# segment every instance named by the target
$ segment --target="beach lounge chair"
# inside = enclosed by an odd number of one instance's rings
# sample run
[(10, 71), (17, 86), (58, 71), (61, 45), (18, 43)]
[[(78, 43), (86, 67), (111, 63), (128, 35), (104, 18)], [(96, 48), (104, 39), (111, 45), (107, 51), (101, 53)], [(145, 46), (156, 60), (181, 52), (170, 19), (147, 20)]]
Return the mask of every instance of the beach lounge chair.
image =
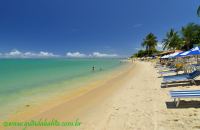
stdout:
[(163, 77), (164, 74), (178, 74), (178, 71), (173, 70), (169, 70), (167, 71), (162, 71), (158, 73), (162, 76), (160, 77)]
[(190, 82), (196, 84), (195, 79), (196, 78), (199, 76), (200, 76), (200, 71), (198, 70), (197, 70), (193, 72), (188, 74), (183, 74), (171, 76), (165, 76), (164, 75), (162, 84), (165, 84), (165, 87), (167, 87), (169, 83), (185, 82)]
[(200, 98), (200, 90), (184, 90), (180, 91), (170, 91), (170, 95), (172, 99), (173, 97), (176, 107), (178, 107), (180, 103), (180, 98)]

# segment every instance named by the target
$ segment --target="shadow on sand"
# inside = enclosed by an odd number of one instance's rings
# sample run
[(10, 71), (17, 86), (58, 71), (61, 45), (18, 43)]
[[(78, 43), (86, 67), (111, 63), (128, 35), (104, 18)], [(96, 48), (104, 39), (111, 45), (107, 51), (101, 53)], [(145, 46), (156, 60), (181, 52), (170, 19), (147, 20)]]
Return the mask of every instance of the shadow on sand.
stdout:
[[(161, 88), (165, 88), (176, 87), (180, 86), (184, 87), (186, 86), (190, 86), (195, 85), (190, 83), (191, 82), (177, 82), (175, 83), (169, 83), (167, 87), (166, 86), (165, 84), (161, 84)], [(200, 80), (195, 80), (196, 84), (196, 86), (200, 85)]]
[(200, 101), (193, 101), (195, 100), (187, 101), (181, 100), (179, 105), (177, 108), (174, 102), (166, 102), (166, 107), (169, 109), (177, 109), (192, 108), (200, 108)]

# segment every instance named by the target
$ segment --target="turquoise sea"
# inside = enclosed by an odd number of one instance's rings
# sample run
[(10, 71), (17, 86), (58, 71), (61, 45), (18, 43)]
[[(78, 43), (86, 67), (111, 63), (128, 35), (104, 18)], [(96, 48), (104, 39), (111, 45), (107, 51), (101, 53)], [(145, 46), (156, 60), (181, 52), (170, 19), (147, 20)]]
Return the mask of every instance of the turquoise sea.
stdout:
[[(0, 59), (0, 119), (5, 119), (10, 115), (16, 113), (18, 109), (21, 109), (27, 105), (37, 104), (39, 101), (49, 99), (52, 95), (52, 97), (62, 93), (64, 91), (70, 90), (80, 86), (83, 84), (97, 79), (97, 78), (107, 74), (116, 69), (124, 64), (119, 61), (122, 59), (66, 59), (61, 59)], [(93, 66), (95, 67), (95, 71), (91, 71)]]

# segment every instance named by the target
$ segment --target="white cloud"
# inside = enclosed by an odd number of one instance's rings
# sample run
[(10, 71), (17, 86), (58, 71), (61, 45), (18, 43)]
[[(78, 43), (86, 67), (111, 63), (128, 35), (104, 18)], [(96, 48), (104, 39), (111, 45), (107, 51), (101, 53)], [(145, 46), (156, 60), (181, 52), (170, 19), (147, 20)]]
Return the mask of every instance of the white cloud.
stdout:
[(137, 24), (133, 25), (133, 28), (139, 28), (143, 26), (143, 24)]
[(8, 54), (11, 55), (16, 56), (17, 55), (21, 55), (22, 53), (20, 51), (16, 50), (12, 51)]
[[(16, 49), (15, 49), (9, 52), (4, 53), (0, 53), (0, 57), (3, 58), (46, 58), (61, 57), (60, 55), (57, 55), (53, 53), (45, 51), (35, 52), (29, 52), (31, 51), (23, 52)], [(120, 57), (116, 54), (109, 54), (105, 53), (95, 52), (88, 54), (81, 53), (77, 51), (78, 52), (68, 52), (66, 53), (66, 57), (77, 58), (107, 58)]]
[(31, 57), (37, 56), (37, 54), (30, 52), (26, 52), (25, 51), (24, 56)]
[(145, 48), (135, 48), (135, 50), (140, 51), (138, 50), (143, 50)]
[(69, 57), (73, 57), (80, 58), (87, 57), (87, 55), (85, 54), (83, 54), (79, 52), (69, 52), (65, 54), (67, 55), (65, 56)]
[(92, 56), (95, 57), (117, 57), (119, 55), (115, 54), (109, 54), (97, 52), (93, 52)]
[(22, 57), (23, 56), (22, 52), (19, 51), (15, 49), (16, 50), (13, 50), (7, 53), (3, 54), (2, 55), (2, 56), (9, 57)]
[(78, 52), (70, 52), (66, 53), (67, 58), (68, 57), (79, 58), (93, 58), (91, 57), (100, 58), (108, 58), (106, 57), (110, 58), (114, 57), (118, 57), (118, 55), (116, 54), (109, 54), (97, 52), (93, 52), (92, 54), (87, 54), (89, 55)]
[(37, 55), (40, 57), (56, 57), (59, 56), (52, 53), (48, 52), (40, 51), (41, 52)]
[(158, 50), (162, 50), (163, 46), (161, 42), (158, 42), (157, 44), (157, 48)]
[(22, 52), (18, 50), (14, 49), (16, 50), (13, 50), (7, 53), (1, 54), (0, 56), (4, 58), (46, 58), (55, 57), (59, 57), (59, 55), (55, 55), (55, 54), (49, 52), (41, 51), (39, 53), (29, 52)]

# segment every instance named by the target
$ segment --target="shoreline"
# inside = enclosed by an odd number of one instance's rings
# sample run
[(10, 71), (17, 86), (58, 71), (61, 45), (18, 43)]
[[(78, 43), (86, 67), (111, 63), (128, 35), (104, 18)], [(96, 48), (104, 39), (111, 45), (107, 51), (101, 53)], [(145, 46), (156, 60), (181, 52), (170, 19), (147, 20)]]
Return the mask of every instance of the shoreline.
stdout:
[[(77, 98), (81, 96), (86, 94), (94, 89), (95, 89), (104, 84), (115, 77), (116, 77), (128, 69), (128, 67), (129, 69), (131, 64), (129, 63), (125, 63), (125, 64), (118, 67), (113, 70), (109, 70), (108, 72), (105, 72), (102, 74), (98, 74), (96, 79), (93, 81), (88, 82), (84, 83), (73, 88), (72, 86), (60, 95), (62, 96), (50, 98), (50, 100), (47, 100), (40, 103), (32, 107), (33, 106), (26, 107), (23, 109), (22, 109), (15, 114), (12, 115), (7, 119), (8, 121), (13, 120), (21, 121), (28, 120), (44, 112), (49, 110), (66, 102), (68, 102)], [(117, 75), (117, 76), (113, 76), (113, 75)], [(107, 74), (105, 75), (104, 73), (105, 73)]]
[[(12, 115), (18, 113), (28, 108), (37, 106), (47, 101), (52, 98), (53, 99), (63, 94), (64, 95), (66, 91), (70, 91), (70, 92), (79, 87), (85, 86), (90, 83), (97, 80), (101, 80), (101, 77), (109, 75), (114, 70), (123, 66), (118, 59), (57, 59), (47, 59), (43, 60), (37, 59), (25, 59), (21, 60), (15, 59), (8, 59), (8, 61), (2, 63), (3, 70), (9, 70), (5, 72), (5, 76), (1, 80), (2, 82), (0, 86), (0, 89), (2, 93), (0, 96), (0, 113), (1, 117), (0, 120), (4, 120), (8, 119)], [(96, 68), (94, 72), (91, 69), (91, 65), (94, 64)], [(10, 63), (10, 67), (7, 67), (6, 63)], [(22, 70), (22, 65), (24, 67)]]
[[(71, 100), (62, 99), (63, 102), (51, 108), (49, 108), (42, 112), (38, 113), (33, 116), (30, 116), (30, 113), (25, 113), (21, 117), (21, 121), (28, 121), (33, 120), (37, 121), (41, 119), (50, 121), (53, 119), (66, 122), (74, 121), (78, 119), (82, 124), (78, 127), (31, 127), (26, 128), (29, 130), (53, 130), (57, 129), (62, 130), (131, 130), (137, 129), (144, 130), (187, 130), (192, 129), (196, 130), (200, 128), (199, 123), (200, 119), (198, 118), (200, 114), (199, 107), (195, 108), (195, 107), (172, 108), (168, 108), (167, 103), (169, 102), (173, 102), (169, 95), (169, 90), (194, 89), (199, 89), (199, 86), (190, 86), (184, 87), (182, 86), (165, 88), (161, 88), (161, 82), (162, 78), (158, 78), (159, 75), (151, 62), (147, 62), (135, 61), (130, 67), (122, 72), (115, 75), (110, 79), (102, 83), (97, 85), (92, 89), (75, 97), (70, 99)], [(21, 130), (23, 127), (9, 127), (4, 130)], [(20, 119), (15, 118), (16, 120), (13, 119), (12, 121), (20, 121)], [(196, 105), (198, 105), (199, 98), (194, 100), (197, 100)], [(183, 101), (183, 105), (189, 103), (188, 105), (192, 104), (188, 102), (184, 103)], [(194, 99), (186, 99), (190, 101)]]
[[(95, 83), (89, 83), (91, 84), (87, 87), (82, 87), (79, 91), (73, 92), (65, 97), (61, 97), (53, 101), (59, 101), (60, 102), (52, 105), (52, 100), (49, 102), (42, 105), (36, 109), (34, 109), (28, 110), (23, 113), (20, 113), (13, 116), (6, 121), (23, 121), (44, 119), (55, 119), (62, 120), (60, 117), (65, 114), (65, 120), (62, 121), (71, 121), (76, 119), (73, 117), (77, 117), (78, 120), (80, 118), (75, 115), (78, 115), (89, 107), (91, 107), (99, 104), (97, 103), (100, 102), (106, 99), (107, 97), (112, 96), (112, 92), (113, 93), (119, 89), (121, 80), (124, 76), (126, 80), (126, 75), (131, 72), (133, 72), (134, 65), (130, 63), (119, 69), (114, 71), (113, 75), (109, 75), (107, 78), (102, 80)], [(12, 128), (7, 128), (10, 129), (15, 130), (22, 129), (21, 127), (10, 127)], [(30, 128), (28, 129), (33, 129), (37, 128), (38, 130), (41, 129), (52, 129), (50, 128), (41, 128), (33, 127), (35, 128)], [(110, 84), (111, 86), (108, 85)], [(104, 92), (99, 92), (102, 91)]]

